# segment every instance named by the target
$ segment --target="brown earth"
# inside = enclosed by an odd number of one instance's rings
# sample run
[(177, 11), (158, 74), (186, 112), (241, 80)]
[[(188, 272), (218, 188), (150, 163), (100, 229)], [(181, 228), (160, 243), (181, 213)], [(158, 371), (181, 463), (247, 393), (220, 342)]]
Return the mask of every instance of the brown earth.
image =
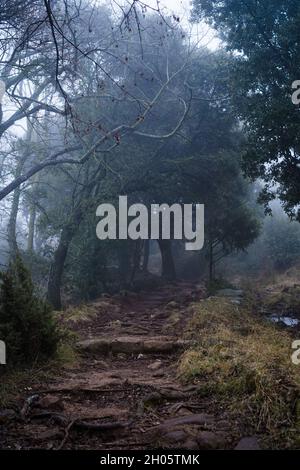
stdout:
[(122, 295), (102, 298), (90, 305), (91, 315), (79, 321), (66, 314), (68, 325), (75, 329), (80, 338), (78, 364), (70, 368), (64, 368), (56, 379), (43, 384), (37, 383), (21, 392), (17, 401), (8, 409), (0, 411), (0, 447), (14, 449), (136, 449), (171, 448), (202, 449), (235, 448), (241, 436), (239, 423), (233, 422), (211, 397), (200, 398), (199, 386), (186, 386), (177, 378), (177, 363), (180, 353), (190, 345), (182, 340), (184, 327), (190, 316), (189, 304), (206, 296), (203, 286), (183, 282), (164, 286), (152, 292), (126, 293)]

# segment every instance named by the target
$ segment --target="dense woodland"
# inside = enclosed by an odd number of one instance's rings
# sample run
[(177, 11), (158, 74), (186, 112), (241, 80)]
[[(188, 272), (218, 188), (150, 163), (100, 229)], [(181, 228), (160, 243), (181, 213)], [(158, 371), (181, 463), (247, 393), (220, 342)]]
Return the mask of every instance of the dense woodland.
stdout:
[[(0, 0), (0, 340), (5, 342), (7, 359), (0, 367), (0, 448), (98, 449), (116, 448), (141, 449), (139, 430), (158, 424), (159, 436), (146, 433), (144, 448), (270, 448), (300, 448), (300, 398), (299, 367), (291, 361), (292, 343), (300, 337), (300, 167), (299, 106), (292, 102), (293, 82), (300, 78), (300, 5), (296, 0), (271, 0), (223, 1), (193, 0), (189, 20), (183, 20), (174, 1), (174, 11), (155, 2), (71, 0)], [(96, 208), (105, 202), (117, 206), (119, 195), (127, 195), (129, 204), (205, 204), (205, 243), (202, 251), (185, 251), (185, 240), (159, 238), (155, 240), (99, 240), (96, 235)], [(214, 416), (207, 420), (226, 423), (217, 431), (200, 422), (197, 436), (188, 432), (181, 441), (165, 436), (158, 414), (171, 421), (181, 408), (198, 417), (202, 407)], [(72, 414), (65, 403), (59, 415), (55, 407), (67, 398), (41, 395), (41, 384), (50, 381), (58, 389), (85, 384), (89, 390), (104, 389), (104, 401), (91, 404), (88, 413), (97, 410), (96, 416), (84, 415), (87, 405), (83, 398), (74, 398)], [(137, 401), (127, 407), (135, 415), (124, 418), (118, 407), (124, 398), (116, 393), (113, 404), (105, 394), (115, 383), (106, 370), (115, 368)], [(40, 416), (43, 439), (30, 427), (36, 410), (53, 409), (55, 415), (51, 422)], [(170, 431), (187, 433), (172, 422)], [(121, 435), (111, 437), (110, 429), (118, 429)], [(135, 381), (147, 371), (142, 385)]]

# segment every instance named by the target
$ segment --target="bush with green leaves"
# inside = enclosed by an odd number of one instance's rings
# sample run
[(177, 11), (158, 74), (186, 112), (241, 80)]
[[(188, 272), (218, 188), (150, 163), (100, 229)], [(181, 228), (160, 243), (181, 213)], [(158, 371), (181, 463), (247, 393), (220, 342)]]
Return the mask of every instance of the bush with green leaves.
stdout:
[(59, 332), (50, 307), (47, 303), (37, 297), (34, 293), (34, 288), (29, 271), (25, 267), (19, 255), (9, 266), (6, 272), (1, 273), (0, 298), (0, 337), (6, 344), (8, 365), (26, 364), (45, 359), (55, 353), (60, 337)]

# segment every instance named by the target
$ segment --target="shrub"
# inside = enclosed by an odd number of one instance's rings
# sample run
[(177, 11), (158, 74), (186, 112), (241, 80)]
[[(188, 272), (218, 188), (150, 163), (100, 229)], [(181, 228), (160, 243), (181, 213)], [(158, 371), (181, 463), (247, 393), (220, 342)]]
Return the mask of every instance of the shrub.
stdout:
[(25, 364), (29, 364), (35, 361), (49, 357), (55, 353), (60, 338), (56, 324), (54, 320), (50, 306), (34, 294), (34, 288), (29, 271), (26, 269), (19, 255), (15, 261), (11, 263), (7, 271), (1, 274), (0, 297), (0, 338), (5, 341), (7, 349), (7, 357), (8, 365)]

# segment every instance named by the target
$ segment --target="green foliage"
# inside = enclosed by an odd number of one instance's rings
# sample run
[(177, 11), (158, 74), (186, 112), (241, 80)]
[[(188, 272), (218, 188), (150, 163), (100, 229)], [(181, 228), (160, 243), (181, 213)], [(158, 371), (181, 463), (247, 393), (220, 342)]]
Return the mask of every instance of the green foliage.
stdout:
[(9, 365), (15, 364), (28, 363), (48, 357), (55, 353), (60, 337), (50, 307), (46, 303), (38, 298), (34, 294), (34, 289), (30, 274), (25, 267), (19, 255), (15, 261), (11, 263), (7, 271), (1, 274), (0, 301), (0, 338), (5, 341), (7, 348), (7, 359)]
[(182, 172), (185, 176), (185, 183), (190, 200), (199, 200), (205, 204), (205, 244), (204, 248), (206, 257), (214, 267), (210, 277), (215, 277), (215, 267), (225, 257), (235, 252), (244, 251), (258, 236), (260, 232), (260, 223), (258, 215), (252, 203), (251, 187), (241, 174), (239, 155), (235, 151), (227, 152), (222, 151), (215, 155), (200, 156), (193, 162), (187, 162)]
[(263, 240), (265, 247), (267, 257), (268, 257), (275, 269), (283, 270), (289, 268), (296, 262), (299, 257), (300, 249), (300, 228), (298, 222), (289, 222), (285, 216), (277, 214), (265, 221), (264, 234)]
[(74, 239), (69, 251), (66, 265), (65, 282), (72, 297), (78, 300), (90, 300), (95, 298), (105, 291), (106, 271), (105, 267), (107, 254), (103, 246), (96, 237), (94, 226), (87, 217), (86, 223), (81, 225), (77, 235)]
[(299, 2), (288, 0), (255, 0), (239, 1), (225, 0), (221, 2), (216, 0), (194, 0), (194, 16), (204, 18), (217, 28), (228, 49), (234, 53), (231, 71), (232, 100), (236, 110), (244, 124), (248, 139), (244, 153), (244, 167), (247, 174), (254, 178), (261, 177), (268, 183), (261, 195), (261, 201), (267, 206), (276, 194), (282, 199), (287, 213), (300, 219), (299, 203), (300, 199), (299, 179), (300, 167), (299, 107), (292, 103), (292, 83), (299, 78), (299, 50), (300, 6)]
[[(118, 194), (127, 194), (130, 204), (140, 202), (149, 205), (153, 203), (205, 203), (206, 229), (205, 240), (214, 242), (214, 262), (218, 263), (219, 257), (247, 247), (259, 233), (255, 215), (246, 207), (248, 199), (248, 183), (244, 181), (241, 174), (239, 148), (241, 137), (236, 117), (229, 99), (229, 64), (232, 58), (224, 51), (213, 52), (201, 46), (190, 56), (188, 67), (181, 68), (189, 53), (185, 36), (180, 27), (170, 28), (165, 23), (158, 25), (155, 16), (141, 19), (144, 29), (143, 60), (140, 64), (139, 32), (134, 30), (132, 34), (137, 39), (118, 43), (118, 54), (124, 49), (124, 57), (128, 57), (130, 68), (124, 75), (123, 67), (112, 72), (128, 92), (144, 101), (146, 96), (153, 100), (161, 88), (161, 77), (165, 77), (166, 67), (168, 63), (168, 74), (179, 72), (170, 83), (141, 126), (142, 134), (128, 133), (113, 138), (121, 138), (120, 144), (111, 149), (109, 158), (97, 153), (83, 167), (53, 168), (43, 175), (39, 204), (46, 209), (42, 212), (38, 208), (37, 231), (45, 249), (53, 249), (56, 240), (60, 237), (62, 251), (67, 255), (55, 257), (50, 273), (64, 273), (63, 277), (52, 283), (57, 291), (62, 283), (66, 300), (68, 295), (77, 300), (94, 298), (104, 291), (112, 291), (131, 282), (138, 251), (135, 244), (125, 241), (108, 243), (98, 241), (95, 232), (96, 219), (95, 212), (98, 204), (106, 202), (116, 204)], [(135, 104), (130, 100), (111, 99), (110, 84), (105, 81), (99, 84), (88, 68), (82, 74), (86, 79), (74, 91), (76, 115), (84, 117), (84, 122), (76, 124), (76, 131), (91, 145), (103, 130), (138, 118)], [(184, 116), (179, 130), (173, 136), (172, 131)], [(158, 139), (158, 135), (170, 135), (169, 139)], [(59, 306), (57, 294), (52, 304)], [(183, 101), (188, 106), (184, 115)], [(54, 299), (52, 290), (49, 299)], [(84, 93), (77, 93), (81, 87)]]

